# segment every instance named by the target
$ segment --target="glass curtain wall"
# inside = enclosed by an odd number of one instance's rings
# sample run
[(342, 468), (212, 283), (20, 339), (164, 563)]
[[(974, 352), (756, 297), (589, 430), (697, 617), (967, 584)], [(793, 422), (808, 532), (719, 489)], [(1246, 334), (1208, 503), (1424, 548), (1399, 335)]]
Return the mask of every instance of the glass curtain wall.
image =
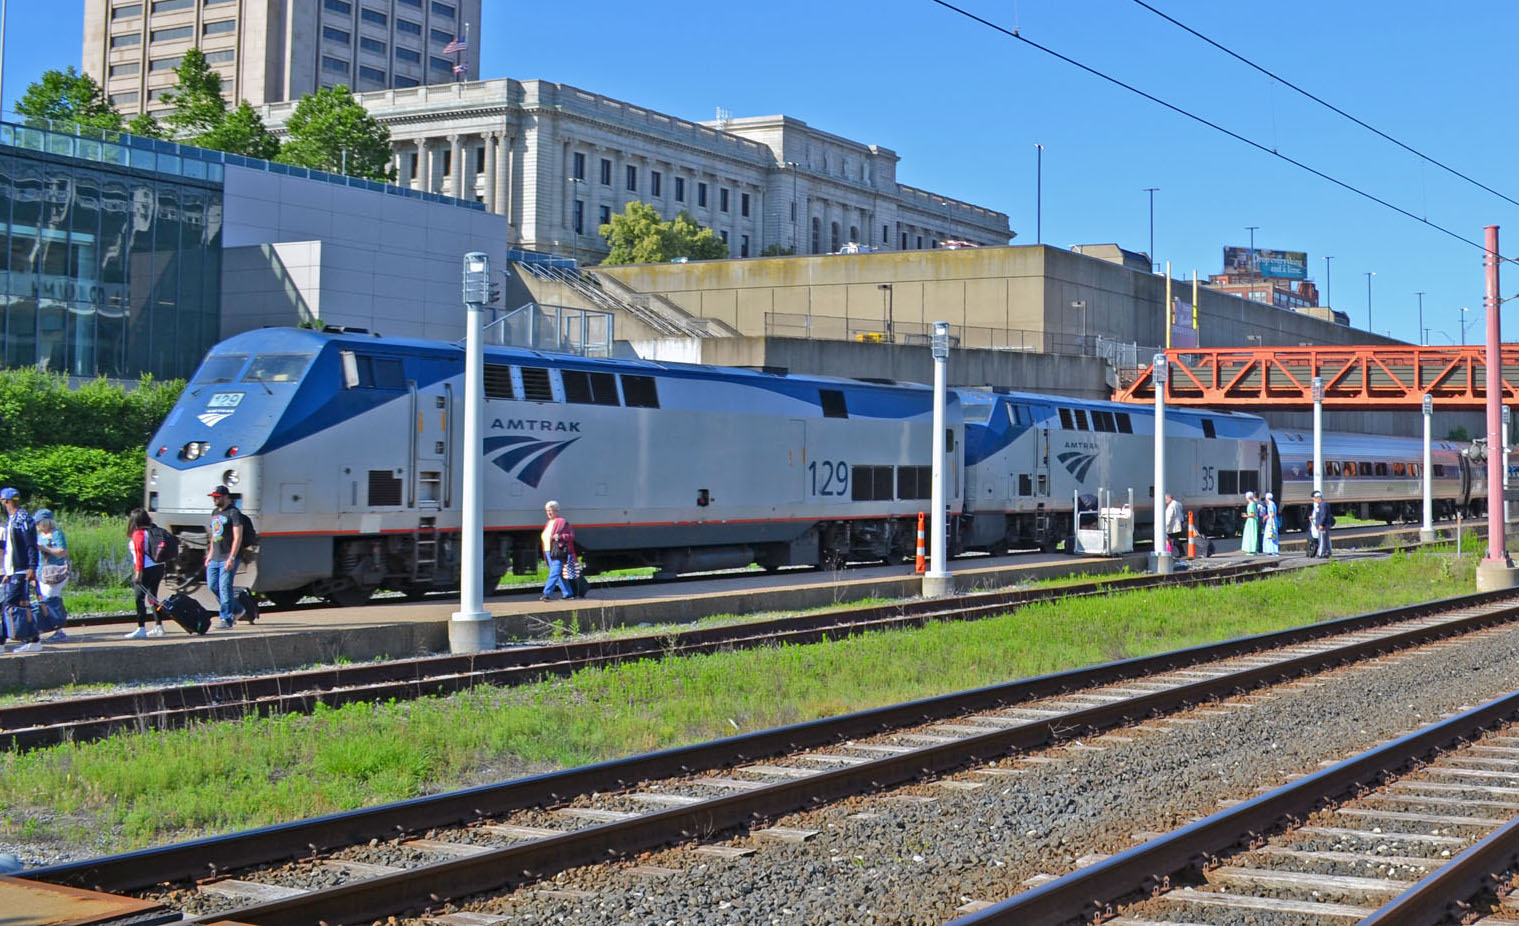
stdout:
[(33, 366), (81, 377), (135, 378), (146, 372), (160, 378), (188, 377), (217, 337), (220, 284), (222, 195), (219, 188), (142, 171), (110, 170), (68, 159), (41, 158), (0, 149), (0, 324), (5, 367)]

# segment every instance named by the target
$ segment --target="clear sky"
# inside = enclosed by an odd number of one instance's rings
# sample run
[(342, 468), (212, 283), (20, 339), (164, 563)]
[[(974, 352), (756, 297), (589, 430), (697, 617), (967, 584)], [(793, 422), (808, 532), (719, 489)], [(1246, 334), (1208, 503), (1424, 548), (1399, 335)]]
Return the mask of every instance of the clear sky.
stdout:
[[(926, 0), (837, 3), (795, 0), (742, 4), (666, 0), (645, 4), (584, 0), (572, 6), (485, 0), (482, 76), (556, 80), (691, 119), (711, 119), (719, 106), (738, 116), (786, 113), (824, 130), (895, 150), (902, 182), (1005, 211), (1021, 244), (1036, 241), (1036, 203), (1042, 199), (1042, 239), (1051, 244), (1116, 242), (1135, 251), (1149, 250), (1149, 199), (1143, 188), (1155, 186), (1155, 252), (1180, 277), (1220, 271), (1224, 245), (1247, 245), (1252, 224), (1257, 247), (1308, 251), (1311, 276), (1325, 289), (1325, 255), (1333, 255), (1330, 300), (1360, 328), (1367, 325), (1367, 275), (1372, 279), (1372, 327), (1416, 341), (1418, 292), (1424, 290), (1424, 323), (1434, 344), (1461, 340), (1460, 307), (1479, 315), (1484, 291), (1481, 251), (1158, 106)], [(1268, 4), (1219, 3), (1215, 0), (1149, 0), (1156, 8), (1419, 150), (1519, 201), (1515, 126), (1507, 99), (1515, 88), (1512, 46), (1519, 29), (1519, 4), (1495, 0), (1368, 4), (1281, 0)], [(1519, 207), (1427, 164), (1181, 31), (1130, 0), (964, 0), (963, 7), (1034, 40), (1480, 243), (1484, 224), (1506, 225), (1504, 253), (1519, 254)], [(79, 63), (82, 0), (10, 0), (3, 96), (6, 108), (43, 69)], [(1507, 340), (1519, 340), (1519, 311), (1504, 311)], [(1519, 266), (1505, 272), (1504, 293), (1519, 293)], [(1042, 197), (1036, 197), (1036, 144), (1043, 144)]]

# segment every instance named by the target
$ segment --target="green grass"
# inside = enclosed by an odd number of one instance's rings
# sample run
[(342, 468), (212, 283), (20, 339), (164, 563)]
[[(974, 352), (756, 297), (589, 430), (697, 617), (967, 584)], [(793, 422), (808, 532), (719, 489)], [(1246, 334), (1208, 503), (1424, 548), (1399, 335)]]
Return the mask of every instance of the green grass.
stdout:
[(1336, 561), (1315, 569), (1240, 585), (1133, 592), (1039, 604), (990, 620), (872, 634), (823, 643), (628, 664), (514, 689), (484, 688), (446, 698), (348, 707), (269, 719), (251, 719), (0, 756), (10, 807), (0, 822), (0, 834), (17, 838), (35, 809), (56, 814), (29, 838), (87, 842), (93, 851), (117, 850), (373, 804), (552, 767), (574, 765), (1111, 660), (1470, 591), (1475, 558), (1421, 553), (1380, 560)]

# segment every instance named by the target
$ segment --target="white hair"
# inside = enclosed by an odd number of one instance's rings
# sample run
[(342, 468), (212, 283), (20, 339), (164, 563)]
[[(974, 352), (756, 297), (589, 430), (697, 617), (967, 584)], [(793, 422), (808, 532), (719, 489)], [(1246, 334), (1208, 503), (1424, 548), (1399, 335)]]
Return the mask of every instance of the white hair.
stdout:
[(560, 504), (555, 500), (550, 500), (545, 503), (545, 509), (557, 511), (560, 510)]

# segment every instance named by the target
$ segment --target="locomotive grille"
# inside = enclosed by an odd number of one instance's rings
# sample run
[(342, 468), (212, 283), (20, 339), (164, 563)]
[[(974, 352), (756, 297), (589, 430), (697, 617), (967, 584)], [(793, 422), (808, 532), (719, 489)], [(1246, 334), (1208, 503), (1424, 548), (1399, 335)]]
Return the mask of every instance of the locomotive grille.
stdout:
[(402, 480), (388, 470), (369, 470), (368, 475), (368, 501), (370, 506), (402, 506)]

